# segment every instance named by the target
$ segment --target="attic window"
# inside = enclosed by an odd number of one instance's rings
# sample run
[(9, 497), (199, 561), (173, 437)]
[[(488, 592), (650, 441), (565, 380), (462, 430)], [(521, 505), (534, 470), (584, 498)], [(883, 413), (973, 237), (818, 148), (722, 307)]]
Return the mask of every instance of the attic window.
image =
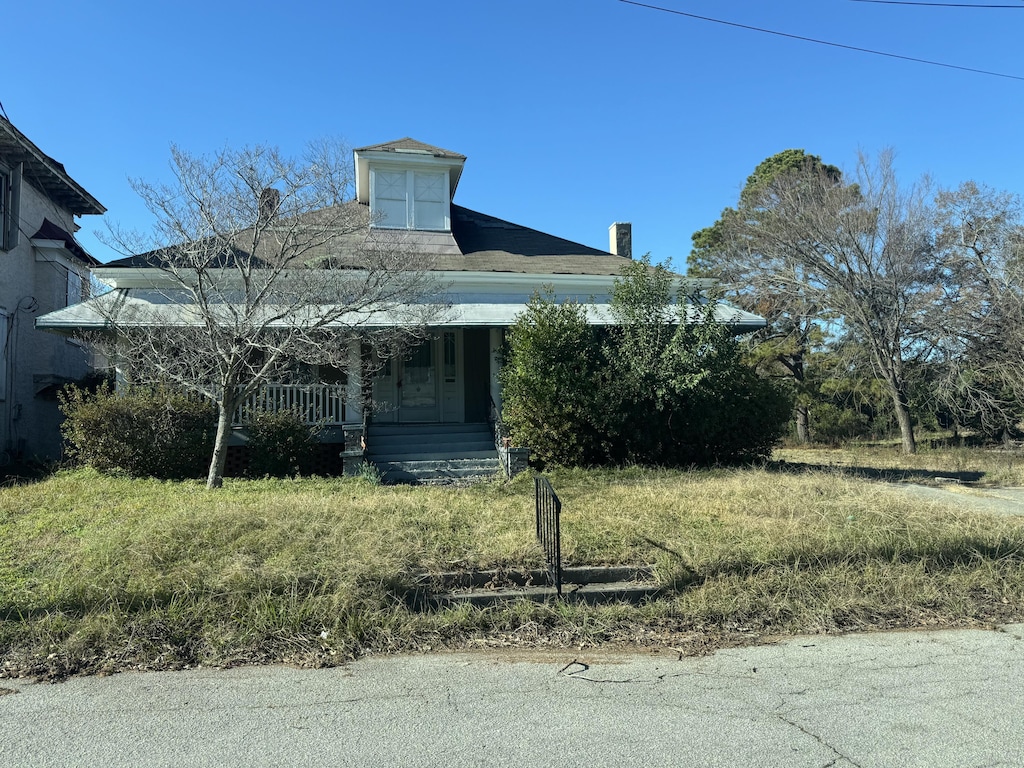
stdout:
[(375, 168), (371, 172), (371, 213), (374, 218), (374, 226), (389, 228), (446, 231), (450, 231), (450, 217), (448, 173), (444, 171), (412, 170), (396, 170)]

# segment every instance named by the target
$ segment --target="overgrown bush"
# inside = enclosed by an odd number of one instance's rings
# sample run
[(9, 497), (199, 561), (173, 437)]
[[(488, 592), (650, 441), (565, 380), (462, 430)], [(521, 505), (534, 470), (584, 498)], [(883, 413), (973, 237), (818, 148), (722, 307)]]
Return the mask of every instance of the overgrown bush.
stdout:
[(794, 404), (790, 392), (775, 382), (761, 377), (744, 362), (729, 328), (714, 320), (714, 304), (705, 305), (687, 322), (677, 322), (686, 307), (672, 295), (672, 278), (664, 267), (652, 267), (646, 258), (628, 265), (614, 287), (612, 302), (614, 325), (598, 333), (586, 323), (585, 308), (574, 304), (556, 305), (552, 296), (534, 296), (528, 308), (510, 330), (508, 352), (503, 371), (503, 418), (515, 442), (529, 446), (541, 462), (573, 466), (607, 463), (681, 466), (734, 462), (766, 457), (783, 433)]
[(60, 407), (66, 418), (61, 428), (66, 444), (67, 455), (78, 462), (104, 472), (140, 477), (149, 476), (164, 479), (196, 478), (204, 476), (212, 453), (215, 428), (215, 410), (211, 403), (190, 398), (179, 392), (161, 388), (135, 388), (116, 393), (106, 382), (93, 392), (73, 386), (65, 388), (59, 395)]
[(536, 294), (509, 330), (505, 359), (501, 371), (503, 408), (502, 416), (517, 443), (531, 448), (535, 458), (541, 462), (569, 465), (589, 465), (601, 462), (597, 395), (601, 353), (593, 327), (587, 323), (585, 307), (573, 302), (556, 304), (550, 291), (543, 296)]
[(253, 477), (281, 477), (312, 474), (319, 446), (316, 429), (306, 424), (300, 414), (292, 410), (284, 410), (276, 412), (266, 411), (259, 412), (248, 426), (249, 463), (247, 473)]

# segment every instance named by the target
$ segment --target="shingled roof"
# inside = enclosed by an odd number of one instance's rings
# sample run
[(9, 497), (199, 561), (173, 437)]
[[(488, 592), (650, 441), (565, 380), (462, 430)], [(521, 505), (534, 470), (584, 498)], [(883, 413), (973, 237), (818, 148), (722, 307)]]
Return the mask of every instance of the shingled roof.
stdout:
[(24, 163), (24, 179), (37, 187), (51, 199), (73, 214), (103, 214), (107, 209), (100, 203), (68, 174), (63, 165), (44, 153), (8, 120), (0, 115), (0, 155), (9, 163)]
[(428, 154), (437, 157), (466, 160), (466, 156), (462, 154), (423, 143), (409, 137), (374, 145), (357, 148), (354, 152), (418, 152)]
[[(399, 237), (408, 238), (403, 246), (423, 257), (420, 263), (429, 264), (432, 270), (447, 271), (497, 272), (542, 274), (619, 275), (626, 258), (452, 204), (452, 233), (395, 230)], [(365, 232), (340, 235), (331, 245), (330, 261), (336, 265), (358, 266), (361, 249), (366, 240)], [(144, 267), (159, 266), (163, 254), (154, 251), (108, 263), (107, 267)], [(345, 206), (359, 206), (359, 213), (365, 214), (366, 206), (351, 201)], [(309, 253), (306, 258), (325, 258), (329, 255)], [(238, 251), (232, 258), (238, 258), (246, 255)]]

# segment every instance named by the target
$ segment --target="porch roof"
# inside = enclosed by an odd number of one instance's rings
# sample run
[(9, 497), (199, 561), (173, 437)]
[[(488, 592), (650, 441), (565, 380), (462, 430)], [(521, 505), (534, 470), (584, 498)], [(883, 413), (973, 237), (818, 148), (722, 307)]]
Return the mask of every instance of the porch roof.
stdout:
[[(423, 302), (448, 306), (434, 327), (503, 327), (511, 325), (526, 308), (534, 292), (550, 288), (558, 302), (575, 301), (586, 306), (588, 322), (595, 325), (612, 325), (610, 297), (615, 278), (601, 275), (535, 275), (456, 272), (444, 274), (446, 292)], [(50, 313), (35, 320), (38, 328), (69, 335), (77, 331), (93, 331), (107, 329), (115, 302), (121, 325), (165, 325), (170, 327), (202, 324), (183, 290), (132, 286), (119, 288), (101, 296)], [(407, 324), (410, 317), (420, 316), (413, 305), (395, 305), (385, 308), (369, 308), (343, 317), (336, 325), (357, 328), (386, 327)], [(724, 302), (715, 302), (715, 321), (728, 325), (738, 332), (754, 331), (767, 325), (764, 319)], [(697, 291), (709, 281), (679, 279), (676, 288), (683, 295)], [(687, 322), (695, 322), (700, 316), (699, 307), (691, 300), (684, 304)], [(703, 305), (707, 299), (695, 299)]]

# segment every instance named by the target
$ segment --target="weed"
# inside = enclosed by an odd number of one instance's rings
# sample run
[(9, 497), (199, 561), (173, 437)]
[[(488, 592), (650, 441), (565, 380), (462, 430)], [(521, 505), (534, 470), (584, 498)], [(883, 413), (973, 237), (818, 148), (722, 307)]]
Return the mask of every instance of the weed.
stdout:
[[(551, 478), (563, 502), (563, 549), (570, 565), (654, 563), (665, 597), (644, 606), (520, 603), (493, 609), (460, 608), (420, 614), (406, 604), (409, 573), (542, 565), (534, 534), (532, 485), (527, 482), (435, 487), (381, 486), (362, 478), (226, 481), (223, 490), (207, 491), (202, 484), (108, 477), (89, 470), (61, 472), (39, 483), (0, 488), (0, 660), (0, 674), (58, 675), (84, 671), (286, 660), (304, 664), (334, 663), (361, 653), (486, 644), (590, 644), (612, 640), (704, 648), (689, 635), (838, 631), (873, 627), (959, 625), (1024, 617), (1024, 518), (992, 517), (912, 500), (863, 474), (795, 466), (683, 471), (641, 469), (554, 472)], [(978, 467), (977, 460), (965, 454), (963, 467)]]

